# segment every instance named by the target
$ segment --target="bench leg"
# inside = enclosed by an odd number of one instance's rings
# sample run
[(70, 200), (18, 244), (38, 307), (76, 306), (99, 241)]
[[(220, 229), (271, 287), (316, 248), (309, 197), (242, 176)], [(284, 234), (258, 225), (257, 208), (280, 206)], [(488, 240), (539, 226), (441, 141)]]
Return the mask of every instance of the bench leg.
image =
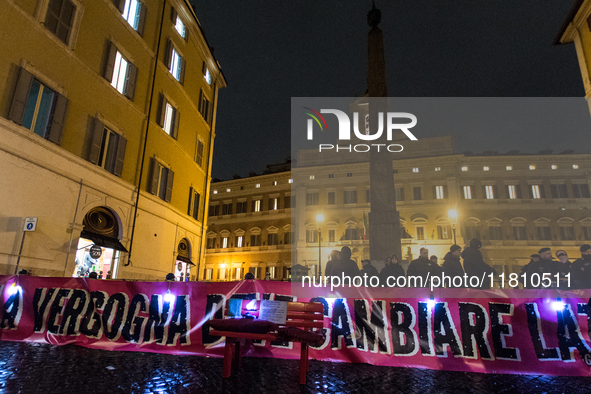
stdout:
[(308, 369), (308, 345), (305, 343), (301, 343), (301, 348), (300, 369), (300, 384), (306, 384), (306, 373)]
[(223, 377), (226, 378), (230, 377), (231, 373), (232, 365), (232, 342), (233, 342), (230, 338), (226, 338), (224, 353), (223, 372)]
[(241, 357), (240, 350), (241, 344), (240, 340), (237, 340), (235, 343), (234, 356), (234, 367), (236, 371), (241, 365)]

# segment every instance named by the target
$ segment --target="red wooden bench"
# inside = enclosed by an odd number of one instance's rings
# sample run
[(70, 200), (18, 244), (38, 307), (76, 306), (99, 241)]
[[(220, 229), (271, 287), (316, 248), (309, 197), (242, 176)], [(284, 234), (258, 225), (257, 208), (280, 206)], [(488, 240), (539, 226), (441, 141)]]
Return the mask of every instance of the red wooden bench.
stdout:
[[(234, 362), (234, 367), (237, 368), (241, 365), (240, 344), (240, 339), (279, 341), (286, 341), (285, 337), (274, 333), (268, 333), (264, 334), (235, 331), (219, 331), (211, 328), (210, 335), (217, 336), (226, 337), (224, 354), (223, 375), (224, 379), (230, 377), (232, 369), (232, 359)], [(314, 328), (319, 329), (319, 337), (324, 324), (323, 307), (322, 303), (296, 302), (288, 302), (287, 311), (287, 318), (285, 326), (280, 327), (293, 327), (301, 329), (306, 332), (310, 332)], [(306, 373), (308, 370), (308, 345), (313, 342), (305, 339), (301, 339), (289, 338), (290, 342), (301, 342), (300, 363), (300, 384), (306, 384)], [(253, 311), (256, 316), (259, 311)], [(234, 357), (232, 353), (234, 347)]]

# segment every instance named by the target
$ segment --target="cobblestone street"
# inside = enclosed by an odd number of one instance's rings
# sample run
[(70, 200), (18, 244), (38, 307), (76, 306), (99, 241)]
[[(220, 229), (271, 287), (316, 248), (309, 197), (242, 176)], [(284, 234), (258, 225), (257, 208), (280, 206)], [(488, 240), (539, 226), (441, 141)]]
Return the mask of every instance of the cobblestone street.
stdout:
[(588, 393), (591, 378), (567, 377), (485, 374), (371, 366), (366, 364), (354, 364), (311, 361), (307, 386), (298, 385), (298, 360), (245, 358), (241, 369), (226, 381), (221, 377), (223, 359), (135, 352), (120, 352), (88, 349), (73, 345), (60, 346), (0, 341), (0, 393), (173, 393), (346, 393), (350, 392), (371, 393), (557, 393)]

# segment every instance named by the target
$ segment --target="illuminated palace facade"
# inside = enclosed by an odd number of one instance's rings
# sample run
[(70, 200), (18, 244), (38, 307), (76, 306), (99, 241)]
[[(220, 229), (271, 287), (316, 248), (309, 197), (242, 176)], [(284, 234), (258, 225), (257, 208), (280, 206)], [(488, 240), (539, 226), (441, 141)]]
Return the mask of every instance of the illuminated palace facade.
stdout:
[[(480, 238), (485, 261), (500, 273), (518, 272), (540, 248), (564, 249), (572, 260), (579, 257), (579, 245), (591, 242), (591, 155), (566, 152), (559, 154), (529, 154), (485, 152), (480, 155), (454, 154), (452, 137), (423, 138), (400, 154), (393, 155), (392, 167), (396, 190), (396, 198), (402, 229), (402, 258), (408, 262), (417, 258), (421, 247), (442, 259), (453, 243), (455, 229), (456, 243), (463, 247), (473, 238)], [(321, 256), (323, 273), (331, 250), (349, 246), (353, 253), (352, 257), (361, 267), (361, 260), (369, 257), (369, 237), (366, 216), (370, 221), (369, 162), (357, 161), (355, 155), (334, 157), (334, 165), (323, 153), (322, 164), (316, 163), (314, 151), (301, 151), (297, 163), (307, 163), (295, 170), (214, 183), (210, 197), (205, 270), (199, 274), (206, 280), (239, 280), (249, 271), (262, 280), (268, 271), (275, 280), (287, 279), (293, 255), (297, 263), (308, 267), (311, 274), (316, 274), (319, 256), (318, 227), (321, 231)], [(317, 224), (317, 213), (323, 213), (324, 221)]]

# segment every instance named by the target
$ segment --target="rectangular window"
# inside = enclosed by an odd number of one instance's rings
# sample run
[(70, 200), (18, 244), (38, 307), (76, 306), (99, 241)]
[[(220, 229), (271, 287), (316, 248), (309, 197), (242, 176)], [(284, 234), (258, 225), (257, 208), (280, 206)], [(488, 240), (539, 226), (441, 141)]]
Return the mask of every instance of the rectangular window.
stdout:
[(328, 199), (328, 203), (329, 205), (333, 205), (337, 203), (336, 202), (335, 192), (328, 192), (328, 196), (327, 194)]
[(209, 123), (210, 119), (210, 102), (205, 95), (202, 89), (200, 92), (199, 98), (198, 109), (204, 120), (208, 123)]
[(472, 199), (472, 187), (470, 186), (463, 186), (463, 198), (466, 199)]
[(69, 0), (50, 0), (45, 21), (45, 27), (59, 39), (67, 45), (68, 45), (77, 7)]
[(210, 205), (208, 215), (210, 217), (214, 217), (219, 216), (219, 205)]
[(290, 195), (286, 195), (285, 197), (284, 195), (284, 209), (292, 208), (291, 207), (291, 197)]
[(159, 98), (157, 118), (157, 122), (162, 129), (168, 134), (172, 137), (176, 139), (178, 135), (178, 131), (180, 120), (180, 113), (166, 98), (163, 94), (160, 94)]
[(344, 241), (345, 240), (357, 240), (360, 238), (358, 233), (358, 229), (356, 228), (347, 228), (345, 231)]
[(561, 226), (561, 236), (562, 240), (575, 240), (575, 236), (574, 229), (572, 226)]
[(395, 188), (395, 200), (398, 201), (404, 201), (404, 188)]
[(507, 195), (509, 199), (521, 199), (521, 190), (520, 185), (507, 185)]
[(258, 234), (254, 235), (251, 235), (250, 240), (250, 245), (251, 247), (260, 246), (260, 235)]
[(293, 240), (293, 233), (291, 232), (285, 232), (284, 235), (284, 241), (283, 241), (285, 245), (292, 244)]
[(207, 249), (213, 249), (215, 248), (216, 240), (215, 238), (207, 238)]
[(484, 188), (484, 195), (486, 199), (496, 199), (497, 197), (496, 189), (496, 185), (485, 185)]
[(274, 234), (268, 234), (267, 245), (271, 246), (276, 245), (278, 245), (278, 234), (276, 233), (272, 233)]
[(545, 198), (543, 185), (539, 185), (535, 184), (537, 185), (530, 185), (530, 196), (532, 199), (536, 199)]
[(317, 230), (307, 230), (306, 233), (306, 242), (309, 243), (317, 243), (318, 241), (318, 235)]
[(258, 278), (258, 267), (249, 267), (249, 273), (253, 274), (254, 276), (254, 278)]
[(555, 198), (568, 198), (567, 189), (566, 185), (564, 184), (553, 184), (551, 185), (551, 189), (552, 197)]
[(153, 158), (151, 158), (152, 165), (151, 166), (151, 177), (150, 188), (149, 193), (156, 195), (166, 202), (170, 202), (171, 198), (173, 183), (174, 173), (170, 168), (165, 167)]
[(447, 187), (444, 185), (440, 185), (442, 186), (434, 186), (433, 189), (434, 198), (437, 199), (445, 199), (447, 194), (446, 191)]
[(365, 194), (366, 199), (366, 203), (370, 203), (371, 201), (371, 193), (370, 189), (366, 189)]
[(203, 76), (208, 85), (211, 85), (211, 80), (212, 80), (210, 71), (209, 70), (207, 67), (205, 62), (203, 62), (202, 69)]
[(332, 229), (328, 230), (328, 242), (336, 242), (336, 230)]
[(588, 184), (574, 184), (572, 185), (573, 189), (573, 193), (575, 198), (591, 198), (589, 186)]
[(234, 267), (234, 272), (235, 278), (233, 279), (240, 280), (242, 277), (242, 268), (236, 267), (235, 269)]
[(201, 140), (198, 140), (197, 143), (196, 154), (196, 158), (195, 160), (197, 164), (201, 167), (203, 167), (204, 144)]
[(537, 234), (538, 240), (551, 240), (551, 230), (549, 226), (538, 226), (537, 229)]
[(127, 60), (112, 42), (110, 44), (105, 69), (104, 76), (118, 92), (124, 95), (132, 101), (134, 97), (137, 75), (137, 67)]
[(177, 15), (175, 23), (175, 28), (180, 35), (184, 38), (185, 38), (186, 34), (186, 28), (184, 24), (178, 15)]
[(201, 215), (200, 198), (200, 194), (192, 187), (190, 187), (189, 199), (188, 210), (188, 215), (192, 216), (194, 219), (198, 220), (202, 220)]
[(261, 210), (261, 204), (262, 200), (258, 199), (252, 201), (252, 212), (260, 212)]
[(421, 187), (413, 187), (413, 190), (414, 200), (422, 200), (422, 198)]
[(353, 204), (357, 203), (357, 191), (355, 190), (347, 190), (345, 191), (344, 192), (344, 204)]
[(219, 280), (225, 280), (226, 278), (226, 272), (227, 272), (225, 268), (218, 268), (218, 276)]
[(140, 2), (136, 0), (117, 0), (115, 1), (120, 9), (123, 18), (127, 21), (129, 25), (141, 35), (143, 35), (143, 31), (145, 23), (146, 9), (144, 5)]
[(169, 65), (168, 64), (169, 71), (173, 76), (173, 77), (179, 81), (180, 81), (181, 77), (181, 70), (183, 62), (183, 59), (174, 47), (172, 49), (171, 55), (171, 59)]
[(424, 240), (425, 238), (425, 227), (421, 226), (417, 226), (416, 229), (416, 239), (419, 240)]
[(465, 231), (466, 236), (464, 238), (468, 240), (475, 238), (480, 239), (480, 233), (478, 227), (473, 225), (467, 225)]
[(268, 209), (271, 210), (276, 210), (279, 208), (278, 205), (278, 198), (276, 197), (272, 198), (269, 198), (268, 203)]
[(222, 248), (228, 248), (228, 237), (223, 237), (222, 240)]
[(527, 236), (525, 227), (523, 226), (515, 226), (513, 227), (513, 231), (514, 239), (517, 240), (527, 240)]
[(213, 269), (211, 268), (207, 268), (205, 274), (205, 280), (212, 280), (213, 276)]
[(449, 226), (437, 226), (438, 239), (443, 240), (450, 239), (450, 230)]
[(498, 226), (493, 226), (489, 227), (489, 234), (490, 240), (501, 240), (502, 238), (501, 228)]
[(242, 235), (240, 236), (236, 236), (235, 239), (235, 246), (238, 248), (242, 248), (243, 246), (244, 240), (244, 236)]
[(126, 147), (126, 139), (122, 136), (114, 132), (108, 128), (97, 118), (95, 118), (93, 130), (92, 141), (89, 152), (88, 160), (92, 163), (97, 165), (105, 169), (114, 175), (121, 176)]
[(270, 278), (273, 279), (277, 278), (276, 277), (276, 267), (274, 266), (270, 266), (272, 267), (266, 267), (266, 273), (267, 271), (270, 275)]
[(232, 203), (224, 203), (222, 206), (222, 215), (231, 215), (232, 213)]
[(318, 205), (319, 201), (319, 193), (307, 193), (306, 196), (306, 205), (309, 206)]
[(245, 201), (241, 201), (243, 202), (237, 202), (236, 207), (236, 212), (237, 214), (246, 213), (247, 211), (247, 202)]
[(591, 226), (583, 226), (582, 228), (583, 232), (583, 236), (585, 240), (591, 240)]

